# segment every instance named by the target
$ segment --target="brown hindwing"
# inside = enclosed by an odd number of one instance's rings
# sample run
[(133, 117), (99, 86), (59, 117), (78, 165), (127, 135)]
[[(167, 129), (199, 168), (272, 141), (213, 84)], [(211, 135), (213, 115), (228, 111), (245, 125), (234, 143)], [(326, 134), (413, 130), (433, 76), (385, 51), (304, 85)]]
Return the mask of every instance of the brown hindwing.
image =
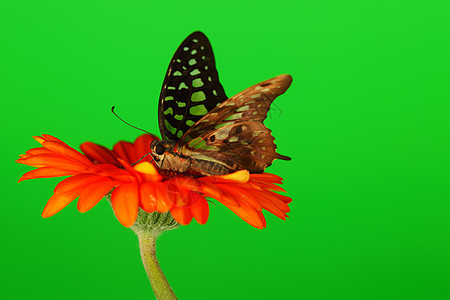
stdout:
[(194, 150), (191, 155), (194, 159), (197, 153), (205, 154), (209, 157), (226, 165), (229, 169), (233, 170), (246, 169), (253, 173), (259, 173), (264, 171), (266, 167), (271, 165), (274, 159), (291, 159), (288, 157), (280, 155), (275, 151), (276, 147), (271, 131), (262, 123), (253, 121), (245, 121), (223, 127), (204, 136), (205, 140), (210, 141), (205, 144), (201, 139), (198, 144), (190, 143)]
[(266, 117), (271, 104), (276, 97), (284, 93), (292, 82), (292, 77), (288, 75), (280, 75), (249, 88), (225, 101), (202, 118), (183, 135), (177, 145), (177, 149), (183, 153), (187, 153), (194, 158), (198, 156), (207, 157), (225, 164), (232, 170), (246, 169), (256, 173), (262, 172), (277, 158), (287, 160), (291, 158), (275, 153), (276, 146), (268, 128), (262, 123)]

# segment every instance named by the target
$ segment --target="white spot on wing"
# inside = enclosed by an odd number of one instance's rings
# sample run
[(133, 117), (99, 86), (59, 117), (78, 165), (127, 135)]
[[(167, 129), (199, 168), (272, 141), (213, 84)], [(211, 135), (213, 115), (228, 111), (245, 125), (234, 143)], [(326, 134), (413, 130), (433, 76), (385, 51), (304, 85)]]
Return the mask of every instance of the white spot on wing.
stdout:
[(216, 138), (220, 140), (222, 140), (226, 139), (229, 135), (229, 133), (232, 127), (228, 127), (218, 131), (216, 134)]

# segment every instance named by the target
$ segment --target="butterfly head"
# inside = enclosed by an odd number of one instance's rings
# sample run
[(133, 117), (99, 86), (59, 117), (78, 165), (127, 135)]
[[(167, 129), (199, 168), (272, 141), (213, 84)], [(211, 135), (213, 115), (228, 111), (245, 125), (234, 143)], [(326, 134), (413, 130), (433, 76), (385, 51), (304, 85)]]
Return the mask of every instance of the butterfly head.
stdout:
[(174, 146), (175, 148), (176, 141), (172, 141), (162, 140), (164, 141), (154, 140), (150, 145), (151, 155), (152, 153), (153, 158), (158, 165), (162, 162), (163, 162), (166, 157), (171, 155), (173, 152)]
[(175, 148), (177, 143), (176, 141), (166, 140), (154, 140), (150, 145), (151, 154), (155, 162), (160, 169), (160, 171), (167, 175), (183, 173), (189, 169), (191, 163), (189, 159), (176, 152)]

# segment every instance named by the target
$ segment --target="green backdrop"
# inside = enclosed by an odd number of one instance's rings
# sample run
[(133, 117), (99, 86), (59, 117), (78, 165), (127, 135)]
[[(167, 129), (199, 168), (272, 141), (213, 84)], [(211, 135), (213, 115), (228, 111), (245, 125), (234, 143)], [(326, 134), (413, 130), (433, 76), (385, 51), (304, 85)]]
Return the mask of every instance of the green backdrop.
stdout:
[(45, 133), (54, 135), (75, 147), (87, 140), (111, 147), (118, 140), (134, 140), (140, 133), (117, 120), (108, 110), (113, 104), (126, 120), (157, 134), (157, 102), (164, 75), (170, 59), (179, 43), (192, 31), (201, 30), (211, 39), (221, 81), (230, 96), (256, 83), (282, 73), (290, 73), (295, 80), (286, 94), (277, 99), (266, 124), (272, 129), (281, 154), (292, 156), (292, 162), (276, 161), (268, 171), (283, 176), (288, 193), (293, 199), (289, 221), (283, 221), (267, 213), (267, 229), (260, 230), (252, 228), (219, 203), (211, 206), (210, 220), (203, 226), (194, 223), (163, 235), (157, 245), (160, 262), (179, 299), (450, 299), (449, 112), (450, 6), (448, 1), (153, 1), (43, 1), (7, 1), (0, 3), (0, 86), (2, 131), (1, 292), (3, 299), (152, 299), (153, 295), (140, 260), (137, 237), (119, 224), (105, 200), (86, 214), (77, 213), (75, 202), (50, 219), (41, 219), (41, 211), (59, 179), (43, 179), (17, 183), (19, 176), (32, 168), (14, 163), (18, 155), (37, 145), (30, 136)]

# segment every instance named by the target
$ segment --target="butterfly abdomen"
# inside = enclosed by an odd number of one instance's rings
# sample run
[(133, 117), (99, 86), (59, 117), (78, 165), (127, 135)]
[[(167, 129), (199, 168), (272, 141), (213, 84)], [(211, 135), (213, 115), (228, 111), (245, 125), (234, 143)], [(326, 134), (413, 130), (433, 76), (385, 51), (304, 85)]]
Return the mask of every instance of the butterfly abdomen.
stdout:
[(217, 175), (223, 175), (228, 174), (232, 172), (233, 171), (229, 168), (219, 163), (211, 161), (203, 160), (199, 160), (193, 159), (191, 163), (191, 171), (200, 173), (200, 174), (204, 176)]
[(187, 175), (196, 176), (225, 175), (237, 170), (237, 165), (233, 164), (229, 166), (219, 160), (214, 159), (214, 153), (210, 156), (205, 156), (200, 153), (192, 152), (183, 154), (173, 150), (173, 148), (169, 148), (169, 150), (164, 154), (164, 158), (157, 160), (159, 161), (158, 165), (163, 173), (165, 173), (169, 178), (171, 174), (175, 172)]

